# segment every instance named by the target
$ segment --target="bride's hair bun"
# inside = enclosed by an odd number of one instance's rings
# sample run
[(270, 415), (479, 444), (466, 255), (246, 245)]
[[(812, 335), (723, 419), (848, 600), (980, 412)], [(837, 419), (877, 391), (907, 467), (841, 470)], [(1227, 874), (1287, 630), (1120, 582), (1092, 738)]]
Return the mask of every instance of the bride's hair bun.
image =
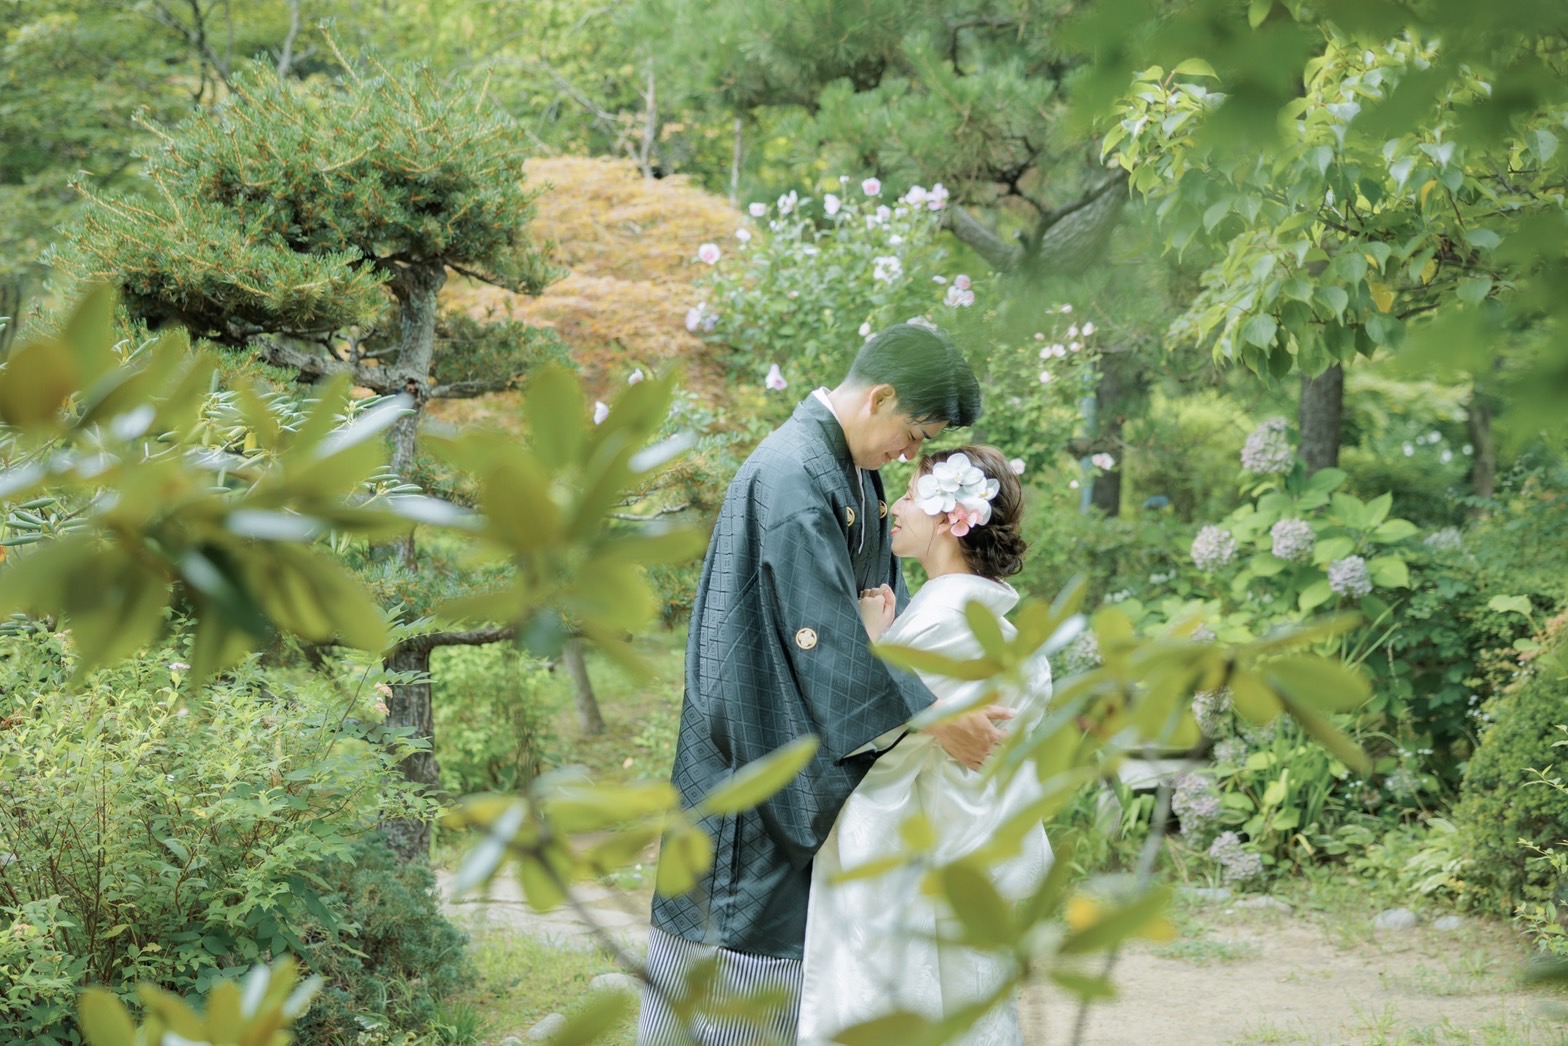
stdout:
[(991, 502), (991, 517), (986, 524), (973, 527), (958, 540), (966, 561), (978, 575), (998, 580), (1016, 574), (1021, 570), (1027, 545), (1021, 534), (1023, 495), (1021, 486), (1002, 452), (989, 445), (970, 445), (928, 455), (920, 461), (919, 474), (928, 473), (935, 464), (961, 451), (990, 478), (998, 482), (999, 490)]

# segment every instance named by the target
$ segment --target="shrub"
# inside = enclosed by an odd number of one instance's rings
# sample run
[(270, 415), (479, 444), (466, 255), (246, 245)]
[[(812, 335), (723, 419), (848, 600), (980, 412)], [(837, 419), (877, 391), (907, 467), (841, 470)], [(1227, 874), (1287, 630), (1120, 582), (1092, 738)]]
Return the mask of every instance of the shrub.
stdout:
[(1568, 794), (1542, 782), (1537, 772), (1561, 762), (1562, 750), (1553, 746), (1562, 736), (1557, 728), (1568, 721), (1568, 637), (1560, 633), (1551, 640), (1550, 652), (1535, 662), (1531, 672), (1492, 701), (1485, 709), (1493, 721), (1468, 765), (1453, 818), (1465, 834), (1472, 865), (1469, 881), (1476, 904), (1507, 915), (1524, 900), (1551, 900), (1561, 886), (1548, 861), (1539, 860), (1542, 853), (1568, 848)]
[(467, 938), (441, 915), (433, 873), (423, 864), (401, 862), (378, 835), (357, 840), (349, 855), (324, 862), (316, 871), (330, 892), (328, 902), (340, 924), (336, 929), (324, 923), (307, 943), (301, 957), (309, 972), (323, 976), (326, 983), (298, 1025), (300, 1040), (315, 1043), (354, 1043), (360, 1032), (381, 1025), (414, 1031), (427, 1025), (444, 1000), (476, 977), (466, 954)]
[(515, 645), (504, 643), (480, 647), (451, 647), (434, 650), (431, 663), (433, 715), (442, 786), (451, 794), (514, 790), (535, 777), (549, 743), (544, 714), (538, 706), (541, 687), (547, 679), (548, 664), (519, 651)]
[[(0, 637), (0, 840), (3, 953), (22, 951), (32, 994), (22, 1012), (0, 1012), (0, 1041), (40, 1041), (69, 1036), (67, 1021), (43, 1024), (48, 1015), (72, 1008), (76, 988), (89, 980), (129, 994), (129, 986), (143, 980), (179, 993), (203, 992), (233, 969), (305, 951), (307, 939), (337, 935), (353, 927), (317, 870), (324, 859), (345, 858), (383, 816), (424, 816), (397, 766), (408, 745), (362, 721), (376, 692), (368, 686), (341, 689), (324, 676), (303, 676), (283, 692), (265, 685), (252, 658), (187, 702), (180, 695), (180, 648), (166, 648), (91, 674), (80, 685), (70, 682), (75, 662), (68, 633)], [(47, 953), (19, 923), (47, 932)]]

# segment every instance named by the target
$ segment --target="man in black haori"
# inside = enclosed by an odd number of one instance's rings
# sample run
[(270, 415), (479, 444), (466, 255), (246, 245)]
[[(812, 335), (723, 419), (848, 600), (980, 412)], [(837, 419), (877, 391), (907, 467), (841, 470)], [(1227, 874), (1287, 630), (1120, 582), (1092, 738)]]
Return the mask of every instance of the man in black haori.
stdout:
[[(970, 368), (944, 333), (920, 324), (899, 324), (868, 339), (839, 387), (817, 390), (749, 456), (728, 489), (709, 547), (694, 601), (687, 651), (685, 689), (672, 781), (690, 807), (739, 768), (809, 734), (821, 743), (810, 764), (785, 788), (751, 811), (705, 817), (699, 824), (714, 842), (714, 864), (690, 892), (653, 901), (646, 988), (637, 1033), (641, 1046), (748, 1046), (794, 1042), (812, 858), (832, 828), (842, 805), (878, 755), (900, 739), (906, 723), (935, 699), (913, 674), (889, 667), (871, 653), (857, 603), (860, 592), (889, 583), (902, 604), (908, 599), (897, 561), (891, 554), (886, 497), (878, 469), (896, 458), (915, 458), (923, 442), (949, 426), (970, 426), (980, 414), (980, 388)], [(959, 762), (977, 768), (1003, 736), (991, 720), (1010, 717), (1010, 710), (992, 707), (928, 729)], [(786, 1000), (762, 1021), (700, 1011), (766, 985)], [(669, 1002), (686, 992), (692, 971), (706, 985), (690, 1022), (679, 1018)]]

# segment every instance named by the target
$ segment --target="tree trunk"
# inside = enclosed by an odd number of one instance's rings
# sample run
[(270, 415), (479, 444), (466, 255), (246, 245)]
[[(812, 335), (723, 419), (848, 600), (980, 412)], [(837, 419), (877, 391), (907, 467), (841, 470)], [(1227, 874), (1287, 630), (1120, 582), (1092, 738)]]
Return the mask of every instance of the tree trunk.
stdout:
[(1119, 516), (1123, 459), (1125, 446), (1122, 435), (1132, 403), (1141, 393), (1145, 380), (1130, 349), (1106, 351), (1102, 358), (1099, 381), (1095, 391), (1092, 445), (1112, 454), (1116, 464), (1112, 469), (1103, 471), (1094, 478), (1089, 502), (1109, 517)]
[(1298, 420), (1301, 434), (1300, 451), (1309, 475), (1323, 468), (1337, 467), (1341, 436), (1344, 373), (1342, 365), (1336, 364), (1314, 378), (1302, 376)]
[[(411, 478), (417, 455), (417, 434), (421, 415), (430, 391), (439, 291), (446, 281), (446, 270), (440, 263), (426, 263), (402, 269), (390, 285), (398, 300), (401, 339), (394, 372), (403, 383), (403, 391), (412, 401), (412, 412), (396, 421), (389, 432), (392, 449), (390, 467), (403, 479)], [(403, 536), (388, 544), (409, 570), (415, 567), (414, 535), (411, 527)]]
[[(1493, 431), (1494, 403), (1492, 396), (1477, 384), (1473, 387), (1467, 410), (1467, 432), (1472, 451), (1469, 479), (1473, 495), (1480, 499), (1491, 499), (1495, 492), (1497, 467), (1497, 448)], [(1477, 504), (1469, 510), (1471, 515), (1482, 515), (1485, 510)]]
[[(430, 790), (439, 790), (439, 770), (434, 751), (432, 689), (428, 677), (431, 656), (429, 648), (422, 644), (398, 646), (391, 651), (384, 664), (391, 671), (422, 673), (425, 682), (391, 685), (392, 696), (386, 700), (388, 711), (386, 726), (412, 728), (414, 740), (428, 740), (430, 748), (410, 754), (400, 765), (407, 780)], [(406, 861), (428, 862), (431, 838), (430, 824), (419, 819), (384, 819), (380, 827), (392, 849)]]
[(584, 735), (591, 736), (601, 734), (605, 731), (605, 723), (590, 680), (585, 663), (583, 642), (581, 638), (574, 637), (568, 640), (563, 649), (562, 660), (573, 683), (574, 701), (581, 729)]

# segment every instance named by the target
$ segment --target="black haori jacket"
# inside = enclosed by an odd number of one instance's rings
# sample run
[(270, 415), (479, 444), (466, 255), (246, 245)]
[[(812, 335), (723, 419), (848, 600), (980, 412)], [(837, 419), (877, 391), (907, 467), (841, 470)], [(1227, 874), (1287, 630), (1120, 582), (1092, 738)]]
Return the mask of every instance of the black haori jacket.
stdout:
[(870, 742), (897, 729), (935, 698), (913, 674), (888, 667), (872, 655), (858, 609), (858, 592), (888, 582), (905, 602), (903, 579), (890, 549), (887, 501), (879, 473), (856, 470), (839, 423), (824, 403), (811, 396), (749, 456), (729, 488), (707, 553), (693, 608), (687, 652), (685, 690), (672, 780), (689, 807), (736, 769), (810, 733), (822, 743), (810, 764), (784, 789), (752, 811), (705, 818), (700, 824), (715, 842), (714, 866), (687, 895), (654, 898), (653, 925), (672, 935), (748, 954), (798, 959), (802, 955), (812, 859), (832, 827), (840, 808), (876, 757)]

